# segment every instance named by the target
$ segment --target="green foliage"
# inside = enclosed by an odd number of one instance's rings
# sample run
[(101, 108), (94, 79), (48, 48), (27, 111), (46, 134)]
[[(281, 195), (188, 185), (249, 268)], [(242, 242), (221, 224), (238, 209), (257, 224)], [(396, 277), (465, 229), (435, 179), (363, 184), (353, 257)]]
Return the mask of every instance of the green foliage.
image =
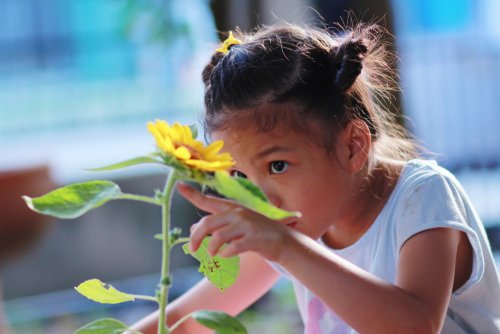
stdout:
[[(181, 238), (181, 231), (177, 228), (170, 229), (170, 205), (175, 183), (180, 180), (197, 182), (203, 186), (208, 186), (224, 196), (271, 219), (278, 220), (293, 216), (300, 217), (300, 213), (286, 211), (273, 206), (259, 188), (247, 179), (234, 178), (225, 172), (210, 172), (189, 167), (183, 164), (173, 155), (159, 151), (149, 155), (138, 157), (92, 170), (93, 171), (111, 171), (138, 165), (151, 163), (171, 167), (163, 192), (157, 191), (154, 197), (122, 193), (118, 185), (110, 181), (97, 180), (72, 184), (55, 190), (37, 198), (23, 197), (29, 207), (34, 211), (59, 218), (68, 219), (76, 218), (93, 209), (101, 206), (110, 200), (123, 199), (135, 200), (163, 206), (162, 225), (163, 233), (153, 236), (164, 243), (162, 258), (162, 274), (157, 297), (126, 294), (95, 278), (84, 282), (75, 288), (80, 293), (91, 300), (101, 303), (113, 304), (142, 299), (157, 302), (160, 307), (159, 325), (165, 323), (165, 310), (167, 303), (168, 290), (171, 280), (169, 273), (168, 263), (171, 247), (189, 241), (189, 238)], [(205, 275), (209, 281), (222, 291), (234, 284), (239, 274), (239, 257), (224, 258), (217, 256), (209, 256), (208, 249), (209, 237), (206, 237), (196, 252), (191, 252), (188, 244), (183, 245), (184, 252), (193, 256), (200, 262), (199, 271)], [(192, 317), (198, 322), (220, 334), (246, 334), (246, 330), (239, 320), (224, 313), (204, 310), (193, 312)], [(107, 318), (95, 321), (79, 329), (76, 334), (119, 334), (127, 331), (127, 326), (117, 320)], [(134, 1), (128, 1), (130, 13), (148, 8), (134, 8)], [(160, 333), (165, 334), (169, 331), (165, 326), (159, 326)], [(196, 127), (190, 126), (194, 138), (198, 135)], [(168, 231), (168, 240), (164, 235)], [(188, 314), (182, 319), (189, 319)]]
[(198, 126), (197, 128), (196, 124), (192, 124), (190, 125), (189, 126), (189, 127), (192, 133), (192, 137), (195, 138), (199, 137), (198, 136)]
[(217, 334), (247, 334), (247, 330), (245, 328), (238, 319), (231, 316), (223, 312), (218, 311), (200, 310), (195, 312), (191, 315), (196, 321), (208, 328), (215, 330)]
[[(122, 334), (129, 328), (124, 324), (116, 319), (108, 318), (103, 318), (92, 322), (84, 326), (77, 330), (74, 334)], [(134, 331), (129, 333), (138, 333)]]
[(109, 171), (121, 169), (141, 164), (147, 164), (154, 163), (163, 165), (163, 163), (160, 159), (156, 158), (158, 156), (154, 154), (150, 154), (152, 155), (138, 157), (117, 163), (98, 168), (88, 169), (86, 170), (91, 171), (99, 172), (102, 171)]
[(79, 293), (88, 298), (96, 302), (108, 304), (116, 304), (129, 301), (133, 301), (135, 299), (134, 296), (128, 294), (117, 290), (113, 287), (102, 282), (98, 279), (92, 279), (84, 282), (79, 285), (75, 288)]
[(39, 213), (53, 216), (58, 218), (69, 219), (76, 218), (95, 208), (100, 206), (111, 200), (120, 198), (123, 194), (118, 185), (110, 181), (95, 180), (97, 181), (91, 181), (69, 185), (55, 190), (37, 198), (31, 198), (27, 196), (22, 196), (29, 208)]
[(183, 245), (183, 249), (186, 254), (190, 254), (200, 262), (199, 271), (205, 275), (209, 281), (222, 291), (234, 284), (239, 273), (239, 257), (237, 256), (228, 258), (224, 258), (217, 256), (212, 257), (208, 252), (208, 244), (211, 237), (206, 237), (197, 251), (193, 253), (189, 248), (189, 244)]
[(265, 216), (271, 219), (278, 220), (295, 216), (300, 217), (300, 213), (286, 211), (276, 207), (269, 203), (267, 199), (260, 189), (249, 181), (239, 178), (234, 178), (224, 172), (216, 172), (213, 181), (210, 186), (215, 188), (217, 192), (236, 201), (244, 206)]
[(270, 202), (266, 196), (262, 191), (262, 190), (249, 180), (244, 178), (238, 177), (234, 179), (242, 186), (247, 190), (252, 193), (252, 195), (266, 202)]

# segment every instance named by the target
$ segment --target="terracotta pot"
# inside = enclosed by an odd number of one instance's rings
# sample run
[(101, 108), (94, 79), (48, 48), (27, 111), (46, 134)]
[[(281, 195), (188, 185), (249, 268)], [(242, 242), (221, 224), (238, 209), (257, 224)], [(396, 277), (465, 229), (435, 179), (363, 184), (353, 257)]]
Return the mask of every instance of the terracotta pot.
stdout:
[(30, 210), (26, 205), (21, 196), (26, 195), (30, 197), (36, 197), (44, 194), (54, 189), (55, 185), (50, 175), (48, 166), (43, 165), (27, 169), (7, 171), (0, 172), (0, 264), (4, 262), (5, 260), (21, 253), (34, 243), (42, 234), (52, 220), (50, 217), (38, 214)]

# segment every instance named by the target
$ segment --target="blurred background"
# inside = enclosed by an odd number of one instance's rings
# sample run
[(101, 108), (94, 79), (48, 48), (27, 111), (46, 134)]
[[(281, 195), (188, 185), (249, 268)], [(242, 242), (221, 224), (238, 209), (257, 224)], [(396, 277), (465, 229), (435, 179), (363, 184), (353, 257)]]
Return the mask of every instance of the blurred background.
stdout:
[[(102, 316), (112, 316), (130, 324), (154, 309), (152, 304), (137, 302), (109, 306), (90, 302), (72, 289), (84, 280), (96, 277), (122, 290), (137, 294), (152, 294), (159, 278), (160, 243), (152, 237), (160, 231), (160, 211), (144, 203), (113, 202), (78, 219), (69, 221), (52, 220), (30, 213), (20, 199), (21, 195), (37, 196), (65, 184), (96, 178), (114, 180), (127, 192), (150, 195), (164, 183), (165, 170), (149, 167), (136, 167), (113, 173), (90, 173), (85, 170), (149, 153), (155, 148), (145, 126), (147, 121), (159, 118), (190, 124), (197, 123), (203, 107), (203, 89), (200, 77), (201, 70), (219, 43), (220, 33), (238, 27), (245, 31), (283, 19), (290, 22), (329, 25), (346, 20), (348, 9), (360, 20), (378, 19), (395, 36), (393, 46), (399, 54), (398, 71), (403, 93), (396, 97), (395, 108), (404, 123), (438, 161), (453, 172), (464, 185), (484, 222), (497, 258), (500, 244), (500, 104), (497, 99), (500, 79), (500, 4), (497, 0), (274, 0), (0, 0), (0, 295), (5, 302), (0, 307), (0, 333), (70, 333), (83, 324)], [(242, 317), (252, 333), (302, 333), (290, 286), (284, 280)], [(173, 257), (174, 298), (200, 278), (194, 262), (178, 253)], [(186, 230), (201, 215), (179, 198), (174, 197), (174, 224)]]

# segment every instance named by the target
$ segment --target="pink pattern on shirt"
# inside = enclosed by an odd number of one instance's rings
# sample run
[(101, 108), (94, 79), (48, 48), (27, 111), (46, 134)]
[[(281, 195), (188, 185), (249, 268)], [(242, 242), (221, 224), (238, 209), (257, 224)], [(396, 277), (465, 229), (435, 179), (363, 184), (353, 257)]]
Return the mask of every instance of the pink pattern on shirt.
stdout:
[(305, 326), (305, 334), (321, 334), (320, 321), (324, 316), (327, 310), (322, 302), (317, 298), (312, 298), (308, 304), (308, 310), (307, 308), (308, 313), (307, 322)]

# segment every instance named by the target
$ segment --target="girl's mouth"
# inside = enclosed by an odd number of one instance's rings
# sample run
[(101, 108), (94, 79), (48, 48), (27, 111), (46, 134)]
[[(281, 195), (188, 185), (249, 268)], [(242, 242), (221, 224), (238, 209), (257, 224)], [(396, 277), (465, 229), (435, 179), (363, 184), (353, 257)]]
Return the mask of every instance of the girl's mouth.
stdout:
[(296, 221), (288, 223), (287, 222), (286, 226), (291, 228), (294, 229), (295, 229), (298, 223), (299, 222)]

